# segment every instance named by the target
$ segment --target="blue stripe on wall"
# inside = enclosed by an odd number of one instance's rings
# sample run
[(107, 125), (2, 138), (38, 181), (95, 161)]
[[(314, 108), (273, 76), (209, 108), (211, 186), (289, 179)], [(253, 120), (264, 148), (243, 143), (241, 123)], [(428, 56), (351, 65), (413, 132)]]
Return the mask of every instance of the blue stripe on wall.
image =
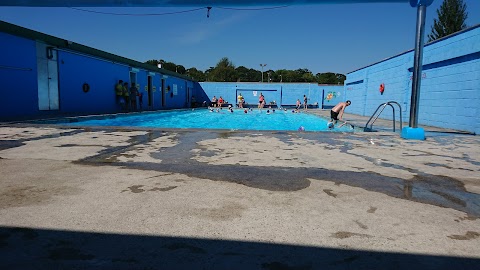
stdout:
[[(422, 71), (425, 71), (431, 69), (444, 67), (461, 63), (478, 59), (480, 58), (480, 52), (476, 52), (474, 53), (469, 54), (462, 56), (453, 58), (437, 62), (425, 65), (422, 66)], [(413, 72), (413, 66), (408, 69), (409, 72)]]

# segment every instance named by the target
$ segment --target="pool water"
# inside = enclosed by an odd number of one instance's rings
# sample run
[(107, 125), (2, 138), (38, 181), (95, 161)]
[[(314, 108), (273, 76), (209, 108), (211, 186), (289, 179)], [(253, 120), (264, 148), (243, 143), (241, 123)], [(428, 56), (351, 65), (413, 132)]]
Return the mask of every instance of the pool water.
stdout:
[(101, 119), (76, 118), (74, 123), (71, 119), (61, 124), (76, 126), (111, 126), (134, 127), (169, 128), (189, 128), (212, 129), (247, 130), (269, 130), (296, 131), (300, 130), (309, 131), (353, 132), (353, 128), (349, 126), (344, 126), (340, 128), (329, 129), (327, 126), (327, 120), (318, 116), (306, 113), (294, 113), (290, 110), (287, 111), (277, 110), (268, 114), (266, 109), (262, 110), (254, 109), (245, 113), (243, 109), (234, 109), (232, 114), (228, 109), (224, 108), (218, 111), (211, 111), (206, 108), (201, 108), (192, 110), (180, 110), (138, 113)]

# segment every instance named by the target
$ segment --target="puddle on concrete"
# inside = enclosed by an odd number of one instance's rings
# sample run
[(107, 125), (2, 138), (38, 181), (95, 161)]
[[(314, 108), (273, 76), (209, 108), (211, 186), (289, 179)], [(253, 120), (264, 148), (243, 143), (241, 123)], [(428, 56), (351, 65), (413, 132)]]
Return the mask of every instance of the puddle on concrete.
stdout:
[[(451, 166), (443, 165), (445, 164), (430, 163), (427, 163), (423, 164), (431, 167), (441, 167), (449, 169), (453, 169)], [(460, 170), (472, 171), (472, 172), (475, 170), (463, 168), (455, 168), (455, 169)], [(452, 162), (451, 160), (450, 162)]]
[(204, 149), (200, 148), (203, 150), (199, 153), (199, 156), (204, 157), (212, 157), (216, 155), (217, 153), (217, 151)]
[(323, 189), (324, 192), (328, 195), (335, 198), (337, 197), (337, 194), (334, 194), (331, 189)]
[(453, 235), (447, 236), (450, 238), (456, 240), (472, 240), (480, 237), (480, 233), (471, 231), (467, 231), (465, 235)]
[(14, 207), (20, 207), (34, 205), (38, 205), (46, 203), (50, 201), (57, 196), (65, 196), (74, 195), (81, 192), (80, 188), (65, 186), (58, 185), (58, 186), (14, 186), (12, 187), (8, 186), (0, 191), (0, 209), (4, 209)]
[[(144, 185), (134, 185), (127, 188), (133, 193), (141, 193), (145, 191), (146, 190), (141, 187), (144, 187)], [(129, 191), (127, 190), (123, 190), (122, 192)]]
[(337, 232), (332, 234), (332, 237), (340, 239), (343, 239), (353, 237), (351, 236), (364, 237), (369, 238), (373, 236), (366, 234), (355, 233), (344, 231), (339, 231)]
[(463, 221), (464, 220), (468, 220), (472, 221), (478, 219), (478, 217), (474, 217), (467, 215), (467, 216), (459, 218), (459, 220)]
[(4, 141), (0, 140), (0, 151), (12, 148), (19, 147), (25, 145), (25, 143), (19, 141), (7, 140)]
[[(146, 163), (136, 162), (117, 164), (125, 167), (183, 174), (193, 177), (236, 183), (250, 187), (274, 191), (294, 191), (306, 188), (310, 185), (310, 179), (315, 179), (362, 188), (371, 191), (383, 193), (393, 197), (455, 209), (466, 213), (474, 217), (480, 217), (480, 195), (467, 192), (462, 182), (449, 177), (427, 174), (409, 168), (381, 161), (379, 165), (413, 172), (418, 175), (412, 180), (405, 180), (398, 178), (385, 176), (372, 172), (335, 171), (317, 168), (301, 168), (263, 167), (235, 165), (211, 165), (199, 162), (193, 159), (191, 150), (198, 148), (197, 141), (212, 139), (225, 136), (252, 136), (252, 133), (238, 132), (224, 132), (220, 134), (215, 131), (176, 131), (178, 144), (173, 147), (165, 148), (158, 152), (151, 154), (153, 158), (161, 159), (163, 163)], [(79, 163), (102, 165), (108, 164), (117, 165), (108, 158), (119, 154), (133, 145), (143, 143), (168, 134), (161, 131), (151, 131), (146, 135), (134, 136), (130, 141), (132, 145), (124, 147), (115, 147), (103, 150), (99, 155), (85, 159)], [(292, 134), (275, 133), (269, 135), (285, 142), (291, 143), (292, 136), (325, 143), (339, 144), (339, 141), (327, 134), (310, 133)], [(354, 146), (344, 144), (341, 151), (346, 151)], [(376, 163), (376, 160), (365, 156), (360, 157)], [(369, 209), (372, 213), (376, 210)]]
[(164, 192), (172, 190), (178, 187), (179, 186), (168, 186), (170, 187), (160, 188), (156, 187), (151, 189), (148, 190), (150, 191), (160, 191)]
[(229, 132), (218, 132), (218, 138), (226, 139), (230, 137), (233, 133)]
[(364, 224), (357, 220), (355, 220), (355, 222), (360, 228), (364, 229), (368, 229), (368, 227)]

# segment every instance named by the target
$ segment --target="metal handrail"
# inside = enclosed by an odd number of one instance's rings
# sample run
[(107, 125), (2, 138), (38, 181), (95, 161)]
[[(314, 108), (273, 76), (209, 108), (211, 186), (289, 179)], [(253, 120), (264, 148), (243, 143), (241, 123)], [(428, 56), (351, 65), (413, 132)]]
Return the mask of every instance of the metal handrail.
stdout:
[[(402, 112), (401, 105), (398, 103), (394, 101), (391, 101), (380, 104), (367, 122), (364, 128), (364, 131), (372, 131), (373, 125), (383, 111), (386, 106), (390, 106), (392, 108), (393, 114), (393, 132), (397, 131), (396, 130), (395, 115), (395, 107), (391, 104), (395, 104), (399, 107), (400, 117), (400, 129), (401, 131), (403, 126), (402, 121)], [(380, 112), (378, 112), (380, 108), (381, 108)], [(372, 122), (372, 120), (375, 116), (375, 118)], [(370, 123), (370, 129), (368, 126)]]

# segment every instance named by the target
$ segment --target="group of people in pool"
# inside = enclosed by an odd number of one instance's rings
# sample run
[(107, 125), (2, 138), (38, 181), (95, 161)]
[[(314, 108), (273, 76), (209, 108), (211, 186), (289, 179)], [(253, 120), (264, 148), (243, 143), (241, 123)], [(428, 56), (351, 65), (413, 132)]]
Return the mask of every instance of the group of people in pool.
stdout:
[[(222, 112), (223, 110), (223, 108), (221, 107), (217, 107), (217, 108), (209, 106), (208, 108), (210, 111), (211, 112)], [(228, 107), (228, 111), (232, 113), (234, 112), (232, 107), (230, 104)]]
[[(337, 127), (341, 127), (347, 124), (347, 121), (343, 121), (343, 115), (346, 108), (351, 105), (351, 101), (347, 99), (347, 101), (339, 103), (331, 109), (330, 114), (330, 121), (326, 124), (329, 129), (333, 129), (338, 122), (339, 121), (343, 122)], [(222, 110), (221, 105), (224, 102), (221, 96), (218, 101), (214, 95), (214, 98), (212, 99), (212, 107), (210, 107), (209, 108), (210, 112), (214, 112), (214, 107), (217, 107), (218, 103), (220, 108), (216, 108), (215, 112), (220, 112)], [(260, 110), (264, 108), (265, 104), (265, 98), (262, 93), (260, 93), (258, 107)], [(237, 98), (239, 108), (244, 108), (245, 100), (240, 92)], [(296, 106), (295, 110), (292, 110), (292, 113), (299, 113), (301, 108), (301, 104), (299, 99), (297, 99)], [(306, 111), (308, 106), (307, 102), (308, 98), (304, 95), (303, 109)], [(266, 113), (268, 114), (275, 113), (275, 109), (271, 109), (271, 105)], [(229, 112), (234, 113), (232, 106), (233, 105), (229, 105), (228, 108)], [(245, 108), (244, 111), (245, 114), (254, 110), (250, 109)], [(286, 112), (287, 112), (287, 108), (280, 108)], [(222, 102), (219, 103), (220, 99)]]
[[(208, 108), (210, 112), (215, 112), (219, 113), (223, 111), (223, 108), (221, 107), (217, 107), (217, 108), (209, 106)], [(251, 108), (244, 108), (243, 112), (246, 113), (251, 112), (254, 110)], [(235, 112), (234, 111), (232, 105), (228, 105), (228, 109), (227, 110), (231, 113)], [(275, 112), (275, 108), (274, 110), (273, 108), (271, 112), (268, 108), (266, 113), (269, 114), (272, 112), (273, 113)]]
[[(260, 109), (261, 109), (265, 108), (266, 102), (265, 98), (262, 92), (261, 91), (258, 100), (258, 104), (257, 108)], [(246, 103), (244, 98), (240, 92), (238, 96), (237, 95), (238, 107), (240, 108), (244, 108), (244, 106)], [(295, 107), (295, 112), (299, 112), (300, 108), (301, 108), (301, 104), (299, 99), (297, 99), (296, 108)], [(307, 98), (305, 94), (303, 97), (304, 101), (303, 106), (304, 110), (307, 110)], [(273, 101), (273, 104), (275, 104), (275, 101)], [(271, 108), (271, 106), (268, 107)]]

